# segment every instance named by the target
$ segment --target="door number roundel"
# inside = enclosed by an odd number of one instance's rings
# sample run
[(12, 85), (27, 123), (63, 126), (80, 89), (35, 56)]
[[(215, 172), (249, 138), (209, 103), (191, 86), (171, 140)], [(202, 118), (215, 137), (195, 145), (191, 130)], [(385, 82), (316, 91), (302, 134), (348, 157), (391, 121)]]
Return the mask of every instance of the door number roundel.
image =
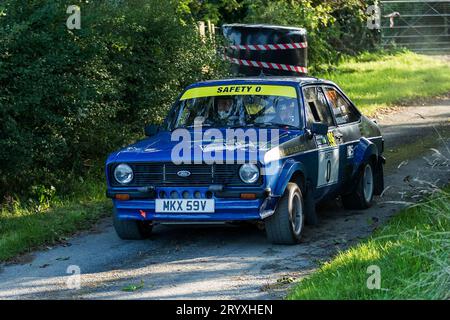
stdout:
[(334, 184), (338, 182), (339, 170), (339, 148), (330, 148), (332, 149), (320, 150), (318, 153), (318, 177), (317, 186), (319, 187)]

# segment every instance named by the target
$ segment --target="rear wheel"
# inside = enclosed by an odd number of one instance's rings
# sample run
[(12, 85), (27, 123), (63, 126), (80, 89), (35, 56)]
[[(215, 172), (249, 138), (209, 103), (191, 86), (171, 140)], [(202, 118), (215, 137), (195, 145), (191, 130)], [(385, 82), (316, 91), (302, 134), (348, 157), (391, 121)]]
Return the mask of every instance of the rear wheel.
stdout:
[(343, 206), (348, 209), (364, 209), (368, 208), (372, 205), (374, 192), (374, 177), (372, 165), (368, 163), (364, 165), (358, 179), (356, 187), (353, 192), (347, 195), (343, 195), (342, 198)]
[(119, 237), (124, 240), (141, 240), (150, 237), (153, 227), (150, 221), (143, 221), (127, 219), (119, 219), (116, 209), (114, 209), (113, 214), (113, 224), (116, 232)]
[(288, 183), (284, 194), (280, 201), (274, 214), (265, 220), (265, 226), (267, 237), (272, 243), (279, 244), (297, 244), (300, 240), (304, 225), (304, 204), (302, 194), (299, 187), (294, 183)]

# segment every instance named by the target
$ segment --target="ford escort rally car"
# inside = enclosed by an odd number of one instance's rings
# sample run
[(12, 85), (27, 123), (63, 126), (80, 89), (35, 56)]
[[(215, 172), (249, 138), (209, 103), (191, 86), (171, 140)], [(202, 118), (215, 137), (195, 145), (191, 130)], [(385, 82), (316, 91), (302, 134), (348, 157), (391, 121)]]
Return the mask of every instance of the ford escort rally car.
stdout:
[(200, 82), (188, 86), (174, 104), (162, 126), (150, 125), (145, 128), (147, 138), (111, 154), (106, 161), (107, 196), (112, 198), (114, 228), (121, 239), (142, 239), (149, 236), (155, 223), (217, 223), (246, 221), (263, 222), (269, 241), (280, 244), (294, 244), (300, 241), (304, 225), (318, 223), (315, 207), (317, 203), (341, 197), (344, 208), (363, 209), (371, 206), (374, 195), (380, 195), (383, 189), (384, 142), (377, 124), (362, 114), (340, 88), (333, 82), (311, 77), (280, 77), (265, 76)]

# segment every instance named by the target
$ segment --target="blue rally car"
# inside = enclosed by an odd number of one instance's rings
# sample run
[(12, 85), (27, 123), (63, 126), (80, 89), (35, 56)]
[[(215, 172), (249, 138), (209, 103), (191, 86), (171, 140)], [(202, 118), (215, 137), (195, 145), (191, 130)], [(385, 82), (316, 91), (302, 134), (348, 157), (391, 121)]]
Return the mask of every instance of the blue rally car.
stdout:
[(315, 208), (317, 203), (341, 197), (344, 208), (363, 209), (371, 206), (374, 195), (379, 195), (383, 189), (384, 140), (376, 123), (364, 116), (338, 86), (332, 82), (312, 77), (281, 77), (263, 76), (200, 82), (189, 86), (178, 98), (161, 126), (150, 125), (145, 128), (147, 138), (111, 154), (106, 161), (107, 193), (114, 203), (114, 228), (121, 239), (142, 239), (149, 236), (154, 225), (161, 223), (217, 223), (246, 221), (263, 222), (269, 241), (280, 244), (294, 244), (299, 242), (305, 224), (314, 224), (318, 222)]

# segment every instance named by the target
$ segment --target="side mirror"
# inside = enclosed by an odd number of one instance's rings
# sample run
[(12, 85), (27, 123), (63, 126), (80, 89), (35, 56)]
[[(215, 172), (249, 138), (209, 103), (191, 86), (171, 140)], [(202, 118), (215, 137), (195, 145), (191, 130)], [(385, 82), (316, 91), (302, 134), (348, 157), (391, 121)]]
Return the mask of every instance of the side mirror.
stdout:
[(158, 125), (147, 125), (144, 130), (145, 131), (145, 135), (149, 137), (156, 135), (159, 131), (159, 129), (160, 129)]
[(328, 125), (321, 123), (312, 123), (311, 128), (312, 129), (310, 129), (313, 134), (324, 135), (326, 135), (328, 132)]

